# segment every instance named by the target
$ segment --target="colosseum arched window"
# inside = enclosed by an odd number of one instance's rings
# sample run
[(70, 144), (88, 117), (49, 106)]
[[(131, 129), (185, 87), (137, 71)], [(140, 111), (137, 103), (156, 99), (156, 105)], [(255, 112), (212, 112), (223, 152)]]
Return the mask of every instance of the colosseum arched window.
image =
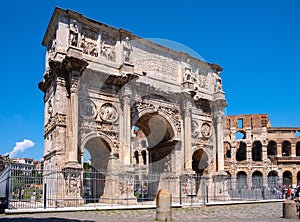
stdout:
[(296, 143), (296, 156), (300, 156), (300, 141)]
[(283, 184), (286, 185), (291, 185), (292, 183), (292, 173), (289, 171), (284, 171), (283, 174)]
[(248, 187), (247, 180), (247, 174), (243, 171), (239, 171), (237, 174), (237, 178), (236, 183), (237, 183), (236, 185), (238, 189), (246, 188)]
[(262, 161), (262, 145), (260, 141), (254, 141), (253, 145), (252, 146), (252, 160), (255, 161)]
[(259, 171), (255, 171), (254, 173), (253, 171), (252, 178), (252, 187), (253, 189), (258, 188), (262, 188), (263, 184), (263, 174)]
[(236, 160), (239, 161), (243, 161), (247, 159), (247, 152), (246, 147), (247, 147), (245, 142), (239, 142), (239, 146), (237, 147), (236, 156)]
[(291, 143), (288, 141), (286, 140), (282, 142), (282, 156), (290, 156), (291, 154)]
[(270, 140), (267, 146), (267, 155), (270, 156), (276, 156), (277, 154), (277, 143), (275, 141), (271, 140), (271, 142)]

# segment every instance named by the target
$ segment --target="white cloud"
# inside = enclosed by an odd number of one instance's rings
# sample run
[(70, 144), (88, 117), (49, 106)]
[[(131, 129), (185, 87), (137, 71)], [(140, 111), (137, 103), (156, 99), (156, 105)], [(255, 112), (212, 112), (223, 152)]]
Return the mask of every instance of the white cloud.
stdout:
[(21, 142), (16, 142), (16, 145), (13, 149), (9, 154), (9, 157), (12, 158), (16, 156), (16, 154), (24, 152), (25, 150), (34, 146), (36, 144), (32, 141), (27, 139), (25, 139)]

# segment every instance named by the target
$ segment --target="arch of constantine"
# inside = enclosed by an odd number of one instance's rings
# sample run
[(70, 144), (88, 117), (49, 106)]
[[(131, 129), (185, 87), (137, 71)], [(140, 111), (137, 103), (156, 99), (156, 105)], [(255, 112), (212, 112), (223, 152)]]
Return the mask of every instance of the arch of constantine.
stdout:
[[(58, 171), (59, 184), (47, 183), (47, 189), (56, 195), (72, 198), (79, 194), (78, 190), (82, 189), (83, 183), (80, 178), (84, 170), (84, 152), (88, 151), (91, 157), (90, 164), (94, 171), (99, 173), (104, 180), (94, 190), (93, 195), (103, 202), (108, 199), (120, 202), (129, 196), (135, 201), (132, 188), (124, 191), (121, 181), (124, 176), (135, 178), (157, 175), (158, 181), (149, 191), (154, 197), (158, 189), (164, 188), (164, 184), (159, 182), (160, 178), (174, 175), (191, 174), (207, 176), (208, 183), (226, 175), (224, 169), (223, 127), (224, 109), (227, 106), (220, 75), (222, 68), (218, 65), (212, 64), (139, 37), (126, 30), (109, 26), (85, 17), (77, 12), (56, 8), (48, 26), (42, 43), (46, 48), (46, 61), (44, 77), (38, 86), (44, 93), (44, 173)], [(178, 183), (170, 191), (179, 192)], [(219, 191), (220, 196), (224, 196), (225, 189)]]

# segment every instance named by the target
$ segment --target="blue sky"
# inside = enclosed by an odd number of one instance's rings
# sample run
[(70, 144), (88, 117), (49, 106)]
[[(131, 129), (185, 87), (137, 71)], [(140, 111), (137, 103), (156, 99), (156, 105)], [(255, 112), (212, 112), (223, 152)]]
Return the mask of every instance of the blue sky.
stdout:
[(15, 157), (32, 157), (39, 160), (43, 155), (43, 94), (37, 87), (38, 82), (42, 79), (44, 68), (45, 48), (40, 44), (55, 6), (76, 11), (92, 19), (117, 27), (129, 30), (142, 37), (149, 38), (160, 38), (174, 41), (187, 46), (197, 52), (207, 61), (219, 64), (225, 69), (222, 73), (223, 85), (228, 103), (227, 114), (268, 113), (273, 126), (300, 126), (300, 108), (299, 95), (300, 73), (298, 66), (300, 62), (300, 1), (294, 0), (256, 0), (248, 1), (220, 0), (204, 1), (200, 0), (170, 1), (135, 1), (65, 0), (19, 1), (12, 0), (1, 2), (1, 32), (0, 39), (2, 51), (0, 55), (1, 71), (2, 80), (0, 90), (1, 99), (0, 120), (0, 154), (14, 151)]

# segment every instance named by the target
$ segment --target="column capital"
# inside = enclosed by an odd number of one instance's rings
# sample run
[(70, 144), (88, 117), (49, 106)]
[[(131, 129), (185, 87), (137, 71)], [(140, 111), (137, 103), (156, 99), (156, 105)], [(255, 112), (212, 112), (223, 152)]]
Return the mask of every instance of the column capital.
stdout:
[(121, 97), (123, 105), (130, 105), (130, 99), (131, 101), (130, 96), (129, 94), (123, 94), (125, 95), (121, 95), (123, 96)]

